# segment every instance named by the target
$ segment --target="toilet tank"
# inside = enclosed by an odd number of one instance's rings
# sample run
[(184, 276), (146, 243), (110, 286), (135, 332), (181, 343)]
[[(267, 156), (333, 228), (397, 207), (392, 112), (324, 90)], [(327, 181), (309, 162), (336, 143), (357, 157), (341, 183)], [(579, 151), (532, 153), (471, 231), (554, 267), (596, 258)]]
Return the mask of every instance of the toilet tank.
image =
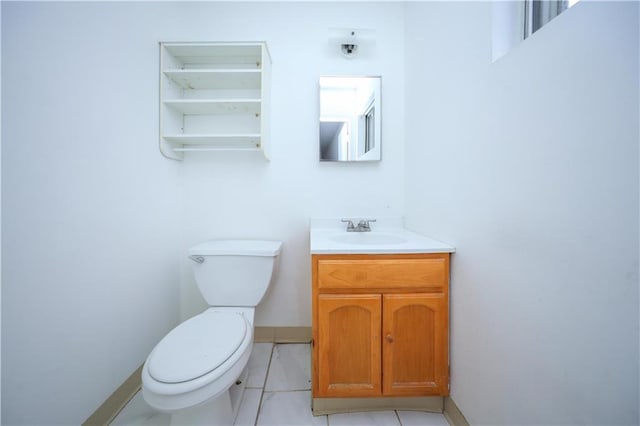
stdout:
[(195, 279), (198, 287), (206, 302), (211, 306), (243, 306), (254, 307), (258, 305), (266, 293), (272, 281), (278, 262), (282, 242), (266, 240), (211, 240), (199, 244), (189, 249), (188, 253), (192, 263)]

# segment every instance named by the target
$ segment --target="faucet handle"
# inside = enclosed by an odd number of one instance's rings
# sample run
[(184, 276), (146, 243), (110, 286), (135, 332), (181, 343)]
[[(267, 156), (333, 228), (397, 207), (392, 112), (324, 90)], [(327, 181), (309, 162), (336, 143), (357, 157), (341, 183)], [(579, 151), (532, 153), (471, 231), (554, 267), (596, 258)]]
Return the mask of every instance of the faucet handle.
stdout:
[(349, 232), (351, 232), (355, 230), (355, 227), (353, 221), (348, 219), (341, 219), (341, 222), (347, 223), (347, 227), (346, 230)]
[(369, 231), (371, 230), (370, 225), (371, 222), (376, 222), (376, 219), (363, 219), (361, 220), (360, 220), (357, 226), (360, 229), (365, 231)]

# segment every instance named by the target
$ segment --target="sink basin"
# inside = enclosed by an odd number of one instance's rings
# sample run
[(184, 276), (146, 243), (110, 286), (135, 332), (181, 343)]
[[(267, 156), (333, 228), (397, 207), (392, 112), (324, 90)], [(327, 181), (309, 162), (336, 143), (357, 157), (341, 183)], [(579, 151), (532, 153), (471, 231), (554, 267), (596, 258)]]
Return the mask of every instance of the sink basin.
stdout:
[(397, 235), (380, 233), (366, 232), (361, 232), (357, 233), (349, 233), (337, 234), (329, 238), (335, 242), (345, 244), (370, 245), (388, 245), (403, 244), (409, 241), (405, 238)]
[(405, 229), (401, 218), (377, 218), (370, 232), (347, 232), (345, 223), (339, 218), (311, 218), (310, 224), (309, 247), (311, 255), (324, 254), (402, 254), (425, 253), (437, 253), (454, 252), (456, 248), (446, 244)]

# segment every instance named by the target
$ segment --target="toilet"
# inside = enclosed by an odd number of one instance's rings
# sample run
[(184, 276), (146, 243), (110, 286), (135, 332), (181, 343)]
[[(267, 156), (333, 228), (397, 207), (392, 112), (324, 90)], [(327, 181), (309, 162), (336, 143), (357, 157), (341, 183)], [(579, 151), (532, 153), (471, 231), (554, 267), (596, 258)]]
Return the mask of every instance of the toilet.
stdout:
[(157, 344), (148, 357), (142, 369), (142, 394), (146, 402), (157, 410), (171, 413), (171, 424), (192, 425), (233, 425), (248, 375), (246, 366), (253, 346), (253, 325), (255, 308), (266, 294), (275, 274), (282, 245), (281, 241), (249, 240), (212, 240), (193, 246), (188, 252), (197, 285), (209, 308), (179, 325), (171, 331)]

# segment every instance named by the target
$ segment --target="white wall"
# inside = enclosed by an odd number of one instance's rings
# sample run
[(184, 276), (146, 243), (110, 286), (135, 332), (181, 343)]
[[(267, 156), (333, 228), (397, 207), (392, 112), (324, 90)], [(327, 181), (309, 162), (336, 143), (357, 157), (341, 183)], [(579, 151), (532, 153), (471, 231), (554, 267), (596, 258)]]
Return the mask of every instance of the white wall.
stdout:
[(495, 63), (491, 63), (491, 5), (487, 3), (433, 3), (406, 5), (406, 208), (409, 227), (454, 244), (458, 250), (452, 261), (451, 343), (452, 397), (472, 424), (638, 424), (638, 113), (638, 3), (580, 2)]
[[(402, 4), (288, 3), (119, 3), (2, 3), (2, 19), (3, 189), (2, 388), (3, 424), (76, 424), (83, 421), (144, 360), (152, 346), (181, 318), (190, 317), (205, 307), (193, 281), (185, 249), (207, 238), (242, 237), (280, 239), (284, 241), (279, 278), (256, 314), (257, 325), (310, 326), (310, 262), (308, 252), (308, 221), (310, 216), (395, 216), (403, 214), (404, 69)], [(188, 155), (182, 164), (163, 158), (158, 150), (158, 41), (189, 41), (193, 40), (267, 40), (273, 59), (271, 161), (244, 153), (216, 153)], [(319, 164), (318, 159), (318, 77), (323, 74), (382, 75), (383, 104), (383, 162), (372, 164)], [(328, 47), (330, 27), (375, 28), (378, 42), (373, 56), (348, 61)]]
[[(2, 42), (2, 7), (0, 4), (0, 99), (2, 99), (2, 56), (1, 54), (2, 50), (1, 46)], [(2, 304), (1, 300), (2, 290), (2, 247), (0, 243), (0, 330), (2, 327), (2, 310), (1, 308)], [(1, 192), (2, 172), (1, 161), (2, 153), (0, 148), (0, 242), (2, 238), (2, 226), (1, 228), (2, 206)], [(2, 104), (0, 101), (0, 147), (2, 146)], [(2, 417), (1, 408), (2, 408), (1, 385), (0, 387), (0, 423)], [(0, 367), (2, 363), (1, 337), (0, 340)], [(0, 369), (0, 385), (2, 381), (1, 368)]]
[(147, 23), (153, 9), (132, 4), (42, 3), (2, 3), (2, 207), (2, 424), (80, 424), (142, 363), (155, 343), (178, 321), (179, 273), (179, 165), (163, 158), (158, 151), (158, 30)]
[[(401, 216), (404, 208), (404, 194), (402, 190), (404, 155), (404, 91), (403, 6), (390, 4), (308, 3), (269, 3), (250, 6), (224, 3), (213, 6), (194, 5), (175, 11), (177, 19), (185, 22), (196, 21), (197, 34), (179, 37), (213, 40), (256, 39), (267, 40), (273, 63), (272, 74), (271, 161), (241, 153), (187, 154), (183, 166), (184, 250), (197, 242), (211, 238), (269, 238), (282, 240), (284, 244), (280, 262), (280, 273), (271, 291), (257, 310), (256, 324), (264, 326), (311, 326), (311, 268), (308, 247), (308, 221), (311, 216)], [(382, 75), (382, 162), (368, 164), (318, 163), (319, 75)], [(350, 60), (342, 57), (338, 47), (330, 50), (328, 40), (331, 27), (371, 28), (376, 31), (375, 55)], [(183, 316), (188, 317), (202, 310), (205, 305), (195, 286), (185, 251), (183, 274)], [(215, 25), (198, 25), (199, 16), (220, 16)]]

